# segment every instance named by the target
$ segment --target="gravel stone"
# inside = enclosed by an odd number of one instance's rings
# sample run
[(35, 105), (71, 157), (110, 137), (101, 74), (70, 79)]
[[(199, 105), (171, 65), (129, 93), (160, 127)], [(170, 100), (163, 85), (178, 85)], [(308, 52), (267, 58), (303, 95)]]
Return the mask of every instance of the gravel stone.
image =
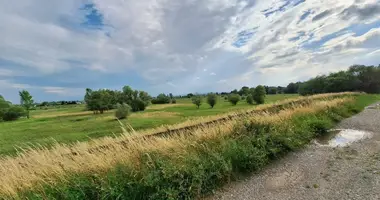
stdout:
[(380, 109), (372, 109), (380, 104), (375, 104), (366, 109), (362, 112), (350, 118), (344, 120), (335, 128), (342, 129), (351, 129), (369, 131), (373, 133), (373, 137), (356, 142), (346, 147), (337, 147), (333, 148), (325, 145), (320, 145), (315, 142), (311, 144), (306, 148), (297, 152), (292, 152), (283, 158), (271, 164), (261, 172), (238, 182), (234, 182), (217, 192), (212, 196), (206, 199), (215, 199), (226, 200), (230, 199), (239, 200), (319, 200), (339, 200), (343, 199), (358, 200), (380, 200)]

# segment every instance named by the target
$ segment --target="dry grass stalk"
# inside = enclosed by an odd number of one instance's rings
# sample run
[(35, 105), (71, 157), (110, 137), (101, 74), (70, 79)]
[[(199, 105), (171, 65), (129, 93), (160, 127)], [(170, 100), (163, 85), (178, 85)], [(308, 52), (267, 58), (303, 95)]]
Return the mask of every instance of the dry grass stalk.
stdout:
[[(41, 183), (49, 183), (53, 184), (57, 179), (64, 179), (65, 175), (71, 172), (101, 173), (110, 169), (118, 163), (122, 163), (129, 166), (139, 166), (139, 156), (141, 152), (156, 151), (173, 156), (185, 156), (184, 147), (192, 144), (196, 144), (200, 141), (215, 138), (232, 132), (234, 126), (242, 120), (236, 120), (223, 121), (210, 126), (205, 127), (199, 126), (197, 129), (193, 130), (191, 135), (184, 134), (176, 135), (169, 137), (152, 137), (148, 139), (143, 139), (140, 137), (129, 137), (137, 134), (132, 129), (129, 131), (125, 129), (125, 134), (118, 138), (106, 138), (94, 140), (87, 142), (80, 142), (73, 146), (61, 144), (56, 144), (53, 148), (49, 150), (45, 148), (30, 150), (16, 157), (5, 157), (0, 160), (0, 194), (17, 195), (17, 190), (36, 187)], [(276, 114), (271, 114), (263, 113), (259, 115), (249, 115), (244, 117), (252, 121), (266, 123), (281, 123), (298, 113), (314, 113), (329, 107), (334, 107), (351, 100), (350, 98), (339, 98), (334, 100), (317, 101), (313, 102), (309, 105), (299, 105), (295, 104), (290, 108), (282, 111)], [(98, 153), (89, 153), (88, 149), (94, 145), (104, 145), (106, 142), (110, 147)], [(125, 141), (123, 144), (118, 141)]]

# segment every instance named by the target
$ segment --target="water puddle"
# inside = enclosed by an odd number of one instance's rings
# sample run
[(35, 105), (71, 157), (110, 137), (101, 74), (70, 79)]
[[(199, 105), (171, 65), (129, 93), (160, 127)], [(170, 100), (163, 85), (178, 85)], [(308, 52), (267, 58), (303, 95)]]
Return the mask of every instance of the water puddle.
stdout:
[(333, 147), (342, 147), (347, 146), (354, 142), (362, 140), (367, 138), (371, 138), (372, 137), (372, 133), (364, 131), (349, 129), (332, 129), (334, 130), (330, 130), (327, 134), (325, 134), (317, 139), (317, 142), (322, 145), (325, 145)]
[(376, 105), (367, 106), (366, 109), (380, 109), (380, 104), (374, 104)]

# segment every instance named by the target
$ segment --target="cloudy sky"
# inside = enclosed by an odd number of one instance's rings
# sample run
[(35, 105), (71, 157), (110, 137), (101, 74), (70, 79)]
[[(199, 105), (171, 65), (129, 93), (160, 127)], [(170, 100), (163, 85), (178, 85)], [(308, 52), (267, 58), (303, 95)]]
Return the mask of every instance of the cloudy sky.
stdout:
[(285, 85), (292, 81), (303, 80), (319, 74), (344, 69), (353, 64), (380, 64), (380, 0), (174, 0), (26, 0), (18, 1), (0, 0), (0, 94), (9, 100), (18, 102), (17, 90), (28, 89), (37, 101), (50, 100), (71, 100), (83, 98), (85, 87), (118, 89), (127, 84), (137, 89), (145, 90), (156, 96), (160, 92), (183, 94), (190, 92), (229, 91), (244, 85), (253, 86), (260, 84), (273, 85)]

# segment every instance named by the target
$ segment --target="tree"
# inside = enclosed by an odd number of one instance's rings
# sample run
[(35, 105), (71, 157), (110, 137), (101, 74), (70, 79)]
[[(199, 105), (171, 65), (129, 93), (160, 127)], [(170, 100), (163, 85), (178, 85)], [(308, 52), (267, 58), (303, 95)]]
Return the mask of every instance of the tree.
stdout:
[(120, 120), (121, 119), (126, 119), (130, 114), (131, 108), (128, 104), (122, 103), (124, 104), (117, 104), (116, 106), (115, 117)]
[(246, 99), (247, 103), (251, 105), (255, 104), (254, 103), (254, 101), (252, 95), (248, 95)]
[(269, 94), (277, 94), (277, 88), (275, 87), (270, 87), (268, 93)]
[(196, 105), (199, 110), (199, 106), (200, 107), (202, 103), (202, 99), (201, 96), (197, 95), (198, 96), (193, 96), (192, 99), (192, 103)]
[(245, 95), (245, 96), (249, 94), (249, 87), (245, 86), (243, 87), (239, 90), (238, 94), (241, 96)]
[(20, 100), (20, 104), (24, 107), (26, 111), (26, 115), (29, 120), (30, 117), (30, 112), (29, 112), (32, 107), (34, 103), (33, 97), (32, 97), (28, 91), (24, 90), (23, 90), (19, 92)]
[(237, 89), (235, 89), (229, 93), (233, 94), (238, 94), (238, 93)]
[(231, 104), (236, 105), (237, 105), (237, 104), (240, 100), (240, 95), (236, 94), (230, 94), (228, 98), (228, 100)]
[(207, 96), (207, 102), (211, 107), (212, 108), (216, 105), (218, 96), (214, 93), (209, 93)]
[(19, 118), (27, 115), (27, 113), (23, 106), (11, 106), (3, 115), (2, 119), (5, 121), (13, 121), (19, 119)]
[(191, 93), (190, 93), (188, 95), (187, 93), (187, 98), (191, 98), (195, 95)]
[(156, 98), (152, 99), (152, 104), (169, 104), (171, 99), (169, 95), (168, 97), (167, 95), (162, 93), (163, 94), (159, 94)]
[(107, 90), (101, 90), (103, 89), (96, 91), (92, 91), (90, 95), (87, 97), (87, 106), (88, 110), (94, 111), (95, 115), (97, 113), (103, 114), (104, 112), (105, 111), (111, 109), (113, 106), (111, 99), (111, 94), (108, 93)]
[(291, 84), (290, 82), (284, 90), (285, 93), (290, 94), (294, 94), (298, 93), (298, 90), (300, 82), (294, 83), (292, 82)]
[(256, 87), (254, 92), (253, 99), (257, 104), (263, 104), (265, 101), (266, 91), (264, 86), (259, 85), (259, 86)]
[(7, 101), (0, 95), (0, 121), (11, 121), (19, 119), (21, 117), (26, 116), (26, 112), (24, 108), (21, 106), (12, 105), (11, 103)]
[(173, 99), (173, 95), (174, 94), (170, 93), (169, 94), (170, 99)]

